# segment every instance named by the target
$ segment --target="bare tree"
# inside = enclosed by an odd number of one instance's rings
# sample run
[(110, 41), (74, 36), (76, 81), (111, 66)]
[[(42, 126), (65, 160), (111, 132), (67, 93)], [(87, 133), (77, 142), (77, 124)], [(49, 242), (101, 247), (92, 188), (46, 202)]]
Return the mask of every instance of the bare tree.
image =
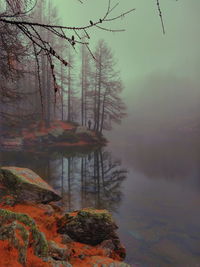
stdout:
[[(90, 37), (87, 30), (91, 28), (100, 28), (100, 29), (113, 32), (122, 30), (109, 29), (102, 26), (105, 22), (110, 22), (119, 19), (123, 17), (127, 14), (133, 11), (134, 9), (122, 13), (117, 16), (111, 17), (110, 16), (113, 11), (118, 5), (111, 6), (111, 0), (108, 1), (108, 5), (107, 10), (103, 16), (94, 22), (90, 20), (87, 25), (79, 27), (69, 26), (64, 26), (57, 24), (45, 23), (32, 21), (29, 16), (25, 16), (33, 10), (36, 4), (36, 1), (30, 0), (23, 0), (19, 1), (15, 0), (4, 0), (5, 6), (9, 7), (4, 11), (0, 13), (0, 27), (7, 25), (12, 28), (16, 28), (22, 36), (27, 38), (31, 43), (37, 65), (37, 70), (41, 103), (43, 118), (44, 116), (44, 99), (41, 86), (40, 73), (39, 54), (44, 53), (47, 58), (52, 73), (55, 96), (58, 91), (56, 76), (54, 70), (53, 57), (60, 61), (66, 66), (69, 66), (68, 61), (64, 60), (59, 54), (48, 39), (44, 38), (41, 34), (41, 29), (68, 42), (73, 48), (78, 44), (85, 44), (89, 50), (88, 41)], [(86, 35), (88, 39), (86, 43), (80, 38), (81, 34)]]
[(93, 61), (90, 54), (85, 46), (83, 45), (81, 49), (81, 94), (81, 124), (85, 126), (87, 126), (87, 122), (88, 120), (91, 116), (90, 112), (91, 108), (91, 98), (92, 78), (92, 69), (91, 71), (92, 65), (92, 61)]
[(120, 94), (123, 88), (121, 81), (119, 77), (119, 73), (114, 70), (115, 64), (113, 56), (111, 51), (103, 40), (100, 40), (98, 43), (94, 54), (96, 59), (95, 66), (96, 64), (96, 69), (94, 75), (95, 75), (94, 98), (94, 130), (101, 133), (103, 129), (111, 129), (111, 122), (120, 123), (125, 113), (125, 106), (123, 102), (120, 97)]
[[(88, 52), (96, 61), (95, 55), (91, 51), (89, 47), (90, 36), (88, 30), (97, 28), (105, 31), (114, 32), (124, 31), (124, 29), (110, 29), (104, 26), (107, 22), (118, 20), (134, 10), (134, 8), (125, 12), (121, 12), (116, 16), (112, 16), (112, 12), (117, 8), (118, 4), (113, 5), (111, 0), (108, 0), (107, 12), (95, 21), (88, 20), (88, 25), (77, 27), (61, 25), (58, 20), (52, 19), (52, 8), (50, 8), (50, 0), (2, 0), (0, 4), (0, 74), (0, 89), (1, 103), (0, 112), (1, 118), (15, 120), (20, 114), (20, 119), (24, 119), (42, 116), (48, 123), (53, 115), (53, 109), (58, 108), (60, 103), (56, 100), (60, 97), (61, 101), (62, 113), (63, 114), (64, 103), (62, 102), (65, 97), (65, 86), (61, 76), (60, 85), (59, 89), (59, 74), (60, 70), (65, 76), (65, 66), (69, 67), (67, 71), (69, 76), (71, 69), (70, 58), (61, 53), (58, 44), (58, 39), (64, 43), (68, 42), (72, 49), (76, 49), (77, 44), (82, 44), (88, 56)], [(107, 117), (108, 112), (107, 108), (109, 99), (108, 95), (112, 95), (110, 88), (121, 87), (113, 83), (112, 86), (107, 86), (107, 89), (101, 97), (103, 100), (102, 110), (100, 112), (99, 98), (99, 87), (93, 95), (94, 100), (93, 111), (94, 116), (95, 126), (101, 132), (103, 128), (110, 128), (110, 121), (116, 119), (119, 121), (112, 106), (110, 106), (110, 115)], [(82, 124), (86, 125), (88, 119), (91, 115), (91, 92), (86, 85), (82, 101), (82, 113), (83, 115)], [(71, 120), (75, 113), (72, 109), (80, 103), (68, 89), (68, 119)], [(42, 4), (49, 9), (49, 19), (44, 19), (42, 7), (39, 15), (37, 9)], [(159, 0), (155, 0), (163, 28), (163, 33), (165, 33), (164, 24)], [(119, 102), (118, 109), (123, 109), (123, 103), (115, 96), (115, 102)], [(72, 105), (72, 99), (76, 100), (76, 105)], [(58, 71), (58, 61), (62, 64)]]

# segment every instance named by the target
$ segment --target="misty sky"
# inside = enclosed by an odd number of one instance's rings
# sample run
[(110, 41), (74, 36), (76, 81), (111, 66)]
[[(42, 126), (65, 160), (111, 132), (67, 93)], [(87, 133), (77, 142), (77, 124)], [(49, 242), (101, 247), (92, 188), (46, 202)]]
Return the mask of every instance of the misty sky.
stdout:
[[(166, 30), (166, 34), (163, 36), (155, 0), (121, 0), (119, 6), (115, 11), (114, 15), (132, 8), (137, 8), (134, 12), (125, 17), (124, 19), (109, 25), (112, 28), (124, 28), (127, 30), (122, 33), (109, 33), (95, 29), (91, 30), (91, 47), (93, 47), (98, 39), (104, 38), (108, 44), (113, 50), (125, 87), (123, 95), (129, 107), (129, 112), (145, 106), (147, 113), (157, 114), (156, 112), (166, 115), (171, 112), (170, 117), (173, 117), (173, 112), (181, 113), (184, 107), (186, 112), (194, 112), (200, 102), (200, 83), (199, 79), (200, 69), (200, 18), (199, 14), (200, 10), (200, 0), (160, 0)], [(79, 1), (71, 0), (56, 0), (64, 24), (77, 26), (87, 24), (89, 20), (95, 21), (102, 17), (106, 8), (107, 0), (84, 0), (85, 4), (81, 5)], [(168, 105), (162, 109), (168, 99)]]

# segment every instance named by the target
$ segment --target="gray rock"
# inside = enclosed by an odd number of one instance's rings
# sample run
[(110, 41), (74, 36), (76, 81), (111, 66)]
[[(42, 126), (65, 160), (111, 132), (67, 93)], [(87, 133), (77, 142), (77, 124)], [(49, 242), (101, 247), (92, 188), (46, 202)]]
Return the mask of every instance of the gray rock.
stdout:
[(52, 258), (56, 260), (65, 261), (69, 259), (70, 253), (68, 249), (66, 248), (61, 248), (53, 241), (49, 241), (48, 244), (49, 252), (49, 256), (53, 257)]
[(62, 237), (62, 243), (65, 244), (73, 242), (73, 241), (67, 234), (63, 234)]
[(62, 218), (58, 221), (58, 232), (62, 234), (68, 234), (72, 239), (86, 244), (95, 245), (99, 244), (103, 241), (114, 237), (116, 238), (115, 230), (118, 228), (112, 219), (111, 215), (105, 210), (100, 211), (91, 209), (85, 209), (77, 212), (77, 216), (71, 216), (70, 213), (67, 214)]
[(113, 250), (115, 247), (112, 240), (104, 240), (100, 245), (102, 248), (106, 249)]
[(105, 251), (106, 252), (105, 255), (109, 257), (111, 257), (112, 253), (115, 249), (115, 245), (112, 240), (104, 240), (100, 245)]
[[(125, 249), (121, 244), (118, 236), (116, 232), (117, 226), (113, 220), (110, 214), (107, 210), (83, 209), (84, 210), (77, 211), (72, 214), (68, 213), (64, 215), (61, 219), (59, 219), (57, 223), (58, 227), (58, 232), (62, 234), (67, 234), (72, 239), (79, 242), (91, 245), (96, 245), (100, 244), (107, 239), (107, 246), (109, 247), (108, 252), (109, 255), (113, 251), (119, 255), (123, 259), (125, 256)], [(102, 244), (106, 246), (106, 242)]]
[(53, 201), (57, 201), (61, 199), (61, 198), (43, 179), (35, 173), (29, 169), (25, 168), (11, 167), (2, 167), (0, 170), (0, 182), (13, 192), (11, 193), (16, 196), (16, 201), (20, 202), (47, 203)]

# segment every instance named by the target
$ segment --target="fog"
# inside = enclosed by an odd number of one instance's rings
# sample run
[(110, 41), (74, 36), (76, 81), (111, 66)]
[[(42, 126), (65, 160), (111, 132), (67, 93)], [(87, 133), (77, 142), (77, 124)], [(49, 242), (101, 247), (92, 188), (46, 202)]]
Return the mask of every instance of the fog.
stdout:
[[(155, 1), (137, 0), (133, 1), (127, 0), (119, 1), (119, 6), (115, 13), (135, 7), (135, 11), (127, 16), (122, 20), (109, 26), (116, 28), (124, 28), (127, 30), (122, 33), (108, 33), (104, 31), (94, 30), (90, 32), (91, 36), (91, 47), (94, 47), (97, 40), (103, 37), (112, 49), (118, 62), (118, 68), (121, 73), (121, 77), (124, 83), (124, 88), (123, 97), (127, 105), (127, 110), (128, 116), (123, 122), (121, 127), (116, 126), (117, 137), (115, 131), (109, 134), (114, 138), (118, 138), (123, 135), (131, 138), (133, 133), (138, 133), (148, 134), (157, 130), (161, 130), (179, 129), (183, 127), (189, 128), (198, 123), (199, 119), (200, 95), (200, 83), (199, 79), (200, 67), (200, 55), (199, 51), (200, 39), (200, 30), (199, 26), (200, 22), (199, 12), (200, 8), (200, 2), (196, 0), (189, 1), (185, 0), (174, 1), (170, 0), (161, 1), (161, 5), (165, 26), (166, 34), (162, 35), (162, 30)], [(65, 23), (78, 25), (87, 24), (89, 19), (99, 19), (105, 11), (107, 1), (94, 1), (88, 0), (82, 5), (73, 1), (65, 4), (66, 8), (60, 4), (60, 13), (64, 24)]]
[(167, 73), (155, 72), (145, 77), (144, 81), (140, 80), (134, 85), (137, 89), (130, 93), (127, 99), (128, 107), (128, 117), (126, 121), (126, 129), (131, 127), (135, 128), (140, 125), (147, 126), (159, 130), (161, 126), (164, 130), (179, 130), (182, 128), (190, 128), (198, 125), (199, 117), (200, 98), (199, 81), (186, 76), (180, 77), (174, 73)]
[[(200, 258), (199, 250), (200, 244), (200, 215), (199, 211), (200, 201), (200, 167), (199, 163), (200, 153), (200, 55), (199, 51), (200, 43), (200, 0), (159, 0), (161, 6), (166, 34), (162, 33), (162, 27), (155, 0), (116, 0), (119, 4), (113, 13), (114, 17), (135, 6), (136, 10), (122, 19), (103, 25), (109, 29), (126, 29), (126, 31), (117, 33), (100, 30), (93, 25), (88, 31), (91, 51), (94, 51), (98, 40), (103, 39), (113, 52), (124, 88), (121, 95), (127, 107), (127, 116), (123, 118), (120, 107), (118, 95), (108, 98), (107, 106), (112, 110), (114, 105), (116, 113), (104, 113), (104, 104), (101, 112), (99, 101), (107, 98), (107, 79), (103, 80), (95, 64), (89, 64), (92, 70), (84, 63), (89, 61), (82, 49), (82, 59), (79, 44), (74, 42), (75, 61), (74, 66), (70, 49), (65, 47), (65, 37), (58, 45), (55, 36), (47, 35), (48, 39), (59, 53), (73, 66), (69, 68), (58, 65), (45, 66), (46, 62), (40, 50), (34, 52), (41, 62), (41, 68), (35, 68), (35, 74), (41, 73), (41, 82), (43, 89), (40, 94), (34, 95), (37, 80), (40, 76), (28, 76), (17, 84), (17, 88), (22, 94), (27, 93), (29, 101), (13, 102), (10, 109), (14, 114), (22, 117), (22, 123), (9, 124), (10, 141), (5, 130), (3, 137), (4, 144), (8, 144), (9, 149), (0, 155), (2, 166), (15, 166), (29, 168), (36, 172), (61, 194), (63, 208), (68, 211), (90, 207), (110, 210), (119, 228), (119, 236), (127, 251), (126, 262), (139, 266), (199, 266)], [(77, 0), (50, 0), (47, 14), (41, 4), (34, 17), (52, 23), (70, 26), (83, 26), (101, 19), (106, 11), (108, 0), (82, 0), (83, 4)], [(65, 120), (81, 122), (90, 129), (91, 123), (97, 133), (103, 132), (109, 143), (104, 147), (92, 149), (90, 140), (93, 134), (88, 134), (84, 128), (82, 134), (90, 139), (81, 140), (75, 124), (66, 124)], [(118, 118), (122, 119), (121, 125), (113, 125), (112, 131), (106, 131), (109, 127), (99, 129), (100, 118), (116, 122)], [(49, 74), (55, 68), (61, 90), (61, 102), (56, 100), (57, 85)], [(31, 112), (36, 123), (26, 124), (26, 110)], [(39, 107), (43, 109), (45, 122), (37, 123)], [(94, 102), (92, 109), (93, 119), (87, 115), (87, 103)], [(84, 72), (93, 74), (90, 78), (91, 85), (86, 88), (87, 78)], [(100, 77), (106, 86), (106, 91), (100, 90)], [(112, 83), (112, 89), (119, 89), (122, 83)], [(73, 41), (75, 33), (70, 30), (67, 34)], [(104, 48), (99, 56), (109, 58)], [(110, 78), (109, 66), (103, 70)], [(54, 11), (53, 4), (58, 8), (58, 17)], [(27, 69), (32, 73), (33, 61)], [(19, 150), (11, 151), (13, 143)], [(89, 95), (96, 97), (86, 98), (88, 88)], [(23, 137), (14, 139), (16, 134)], [(117, 2), (111, 0), (112, 6)], [(50, 91), (51, 83), (54, 90)], [(97, 85), (99, 90), (97, 100)], [(63, 123), (58, 122), (62, 117)], [(24, 141), (25, 147), (21, 149)], [(46, 54), (46, 43), (44, 49)]]

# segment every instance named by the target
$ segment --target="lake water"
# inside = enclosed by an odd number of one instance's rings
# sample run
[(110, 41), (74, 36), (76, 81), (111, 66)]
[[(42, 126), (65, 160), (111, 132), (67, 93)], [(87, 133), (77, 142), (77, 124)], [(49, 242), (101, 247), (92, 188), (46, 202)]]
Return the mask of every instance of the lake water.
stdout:
[(131, 142), (120, 141), (116, 138), (106, 147), (93, 151), (76, 151), (72, 149), (66, 151), (14, 152), (1, 152), (1, 165), (12, 165), (30, 168), (47, 180), (63, 197), (62, 202), (67, 211), (86, 207), (105, 208), (111, 211), (119, 226), (119, 234), (127, 250), (127, 256), (126, 261), (131, 264), (137, 264), (142, 267), (163, 267), (167, 266), (194, 267), (200, 266), (200, 142), (187, 136), (166, 137), (162, 136), (153, 137), (132, 136)]

